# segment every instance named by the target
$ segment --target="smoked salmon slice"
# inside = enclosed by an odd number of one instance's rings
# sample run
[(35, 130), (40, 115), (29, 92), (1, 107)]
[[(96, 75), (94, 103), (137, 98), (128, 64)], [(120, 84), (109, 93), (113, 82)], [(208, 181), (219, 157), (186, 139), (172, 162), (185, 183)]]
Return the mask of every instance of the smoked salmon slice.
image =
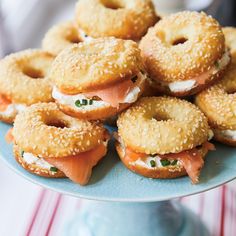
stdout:
[(83, 94), (87, 97), (91, 97), (96, 96), (98, 97), (105, 102), (109, 103), (112, 107), (118, 107), (119, 105), (119, 103), (123, 103), (124, 100), (127, 95), (134, 86), (132, 80), (124, 80), (124, 81), (117, 84), (113, 86), (103, 89), (91, 92), (90, 92)]
[(147, 157), (147, 154), (143, 153), (138, 153), (127, 147), (126, 146), (125, 153), (125, 157), (128, 161), (133, 162), (134, 162), (140, 158), (144, 158)]
[(205, 84), (207, 79), (209, 79), (214, 72), (215, 69), (213, 67), (212, 69), (206, 72), (205, 72), (198, 76), (193, 79), (196, 80), (198, 84), (203, 85)]
[(0, 94), (0, 112), (4, 112), (11, 103), (11, 101), (10, 100), (6, 98), (6, 96)]
[(204, 161), (198, 150), (194, 148), (193, 150), (183, 152), (180, 154), (179, 154), (177, 158), (182, 164), (191, 180), (193, 184), (195, 184), (199, 182), (199, 178), (200, 172), (204, 164)]
[(215, 145), (209, 142), (205, 142), (203, 145), (203, 147), (207, 149), (207, 150), (211, 150), (212, 151), (216, 150), (215, 146), (213, 146)]
[(7, 132), (5, 136), (5, 138), (6, 142), (10, 144), (11, 143), (14, 141), (14, 137), (12, 131), (13, 133), (13, 128), (10, 128)]
[(46, 161), (60, 170), (69, 178), (74, 182), (79, 184), (82, 185), (86, 185), (88, 182), (90, 178), (92, 173), (92, 169), (102, 158), (102, 157), (106, 155), (107, 150), (106, 145), (102, 144), (97, 147), (89, 151), (73, 156), (54, 158), (42, 158)]

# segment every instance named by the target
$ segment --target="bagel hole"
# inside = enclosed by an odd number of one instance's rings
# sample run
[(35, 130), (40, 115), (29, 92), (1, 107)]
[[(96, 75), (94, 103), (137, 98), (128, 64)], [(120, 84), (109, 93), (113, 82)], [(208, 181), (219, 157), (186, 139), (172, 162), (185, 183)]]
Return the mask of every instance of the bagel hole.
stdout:
[(181, 44), (184, 44), (188, 39), (184, 37), (181, 37), (176, 39), (172, 42), (173, 47), (174, 46)]
[(234, 88), (234, 89), (229, 90), (228, 89), (227, 94), (235, 94), (236, 93), (236, 89)]
[(30, 67), (26, 67), (25, 69), (24, 67), (23, 73), (27, 76), (28, 76), (34, 79), (43, 79), (45, 75), (44, 75), (43, 71), (35, 68)]
[(121, 9), (125, 7), (118, 1), (116, 1), (112, 0), (114, 1), (108, 0), (102, 0), (102, 3), (106, 8), (114, 10)]
[(78, 37), (74, 36), (69, 36), (71, 37), (67, 37), (67, 40), (70, 42), (75, 44), (80, 43), (80, 41)]
[(172, 120), (168, 117), (163, 115), (158, 115), (157, 117), (157, 115), (152, 118), (155, 119), (157, 121), (165, 121)]
[(65, 128), (68, 128), (67, 124), (66, 124), (62, 121), (57, 120), (59, 121), (55, 120), (53, 121), (51, 121), (46, 124), (48, 126), (59, 128), (63, 128), (61, 129)]

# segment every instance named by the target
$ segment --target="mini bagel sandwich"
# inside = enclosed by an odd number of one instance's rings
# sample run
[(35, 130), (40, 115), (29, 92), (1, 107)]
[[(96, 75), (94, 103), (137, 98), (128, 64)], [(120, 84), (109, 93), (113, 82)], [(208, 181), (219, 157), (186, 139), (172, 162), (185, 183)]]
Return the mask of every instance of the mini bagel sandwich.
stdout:
[(62, 50), (69, 46), (70, 46), (75, 43), (79, 43), (80, 41), (77, 30), (73, 22), (69, 21), (67, 22), (61, 23), (52, 27), (46, 34), (42, 42), (42, 48), (50, 53), (55, 56), (59, 54)]
[(225, 37), (226, 45), (229, 49), (230, 49), (231, 53), (236, 53), (236, 28), (234, 27), (223, 27), (222, 29)]
[(135, 41), (140, 40), (142, 36), (144, 36), (147, 31), (149, 27), (153, 26), (159, 19), (155, 12), (154, 7), (151, 0), (111, 0), (113, 1), (105, 0), (79, 0), (76, 6), (76, 21), (78, 28), (79, 36), (82, 41), (90, 41), (94, 38), (115, 36), (113, 37), (124, 39), (131, 39)]
[(199, 181), (200, 171), (204, 164), (204, 158), (208, 151), (214, 149), (214, 146), (208, 142), (209, 136), (213, 134), (207, 123), (207, 119), (201, 111), (194, 105), (186, 101), (175, 98), (167, 97), (145, 97), (140, 99), (137, 103), (120, 115), (118, 119), (118, 130), (116, 148), (119, 155), (125, 166), (132, 171), (149, 178), (176, 178), (188, 174), (194, 184)]
[(161, 20), (152, 28), (148, 32), (142, 39), (140, 45), (144, 62), (148, 73), (150, 77), (150, 83), (159, 91), (165, 94), (169, 94), (175, 96), (188, 96), (196, 93), (216, 82), (224, 72), (230, 61), (230, 55), (228, 50), (225, 45), (225, 40), (224, 35), (218, 22), (214, 19), (204, 13), (190, 12), (184, 11), (165, 17)]
[(80, 120), (67, 116), (58, 109), (55, 103), (38, 103), (40, 104), (35, 104), (18, 114), (15, 120), (13, 131), (14, 143), (14, 154), (16, 159), (22, 167), (30, 172), (40, 176), (52, 178), (63, 177), (67, 177), (76, 183), (83, 185), (87, 184), (91, 175), (93, 167), (106, 155), (107, 149), (107, 144), (109, 137), (107, 130), (102, 125), (95, 122), (91, 122), (84, 120)]
[(214, 138), (218, 141), (232, 146), (236, 146), (236, 52), (232, 56), (232, 61), (226, 73), (221, 81), (207, 89), (198, 94), (195, 99), (196, 104), (204, 113), (207, 117), (214, 133)]
[(15, 117), (18, 112), (24, 110), (28, 106), (35, 103), (42, 102), (52, 102), (53, 100), (51, 93), (52, 93), (52, 88), (47, 76), (53, 60), (55, 58), (50, 54), (48, 52), (37, 49), (30, 49), (24, 51), (18, 52), (5, 57), (5, 58), (0, 61), (0, 120), (10, 123), (13, 122)]
[(140, 54), (140, 51), (136, 43), (130, 40), (124, 40), (113, 38), (104, 38), (102, 39), (96, 39), (89, 43), (85, 42), (72, 46), (62, 51), (56, 58), (52, 66), (50, 74), (50, 78), (53, 82), (54, 86), (52, 95), (61, 110), (67, 114), (78, 118), (82, 118), (92, 120), (109, 118), (117, 114), (121, 111), (128, 107), (138, 99), (142, 93), (146, 76), (143, 69), (143, 65)]

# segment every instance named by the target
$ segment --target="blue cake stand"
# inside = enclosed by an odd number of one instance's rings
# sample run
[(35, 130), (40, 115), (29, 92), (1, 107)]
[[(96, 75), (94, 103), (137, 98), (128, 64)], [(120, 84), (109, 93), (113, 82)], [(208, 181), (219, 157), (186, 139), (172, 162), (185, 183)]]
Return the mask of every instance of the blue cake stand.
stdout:
[(217, 144), (217, 151), (212, 152), (207, 156), (205, 165), (201, 175), (200, 183), (196, 185), (192, 185), (188, 177), (184, 177), (170, 180), (155, 180), (141, 177), (127, 170), (120, 161), (115, 151), (113, 143), (110, 142), (108, 154), (98, 166), (94, 168), (91, 180), (87, 186), (82, 187), (73, 183), (68, 179), (48, 179), (39, 177), (31, 174), (24, 170), (14, 159), (12, 151), (12, 146), (6, 143), (4, 137), (10, 126), (0, 122), (0, 151), (1, 157), (7, 165), (20, 175), (35, 183), (58, 192), (81, 198), (92, 200), (86, 202), (76, 217), (73, 218), (65, 228), (64, 235), (69, 236), (158, 236), (204, 236), (209, 234), (199, 218), (176, 201), (169, 200), (179, 197), (195, 194), (212, 189), (236, 178), (236, 149)]

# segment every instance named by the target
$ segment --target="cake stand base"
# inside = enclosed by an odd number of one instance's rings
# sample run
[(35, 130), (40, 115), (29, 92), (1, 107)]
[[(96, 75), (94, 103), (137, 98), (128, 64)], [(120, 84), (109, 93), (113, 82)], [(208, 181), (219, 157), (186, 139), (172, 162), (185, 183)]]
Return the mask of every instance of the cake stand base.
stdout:
[(63, 235), (68, 236), (191, 236), (208, 236), (209, 234), (206, 228), (198, 217), (189, 210), (177, 202), (167, 201), (151, 203), (126, 203), (108, 202), (86, 201), (83, 205), (78, 214), (67, 224)]

